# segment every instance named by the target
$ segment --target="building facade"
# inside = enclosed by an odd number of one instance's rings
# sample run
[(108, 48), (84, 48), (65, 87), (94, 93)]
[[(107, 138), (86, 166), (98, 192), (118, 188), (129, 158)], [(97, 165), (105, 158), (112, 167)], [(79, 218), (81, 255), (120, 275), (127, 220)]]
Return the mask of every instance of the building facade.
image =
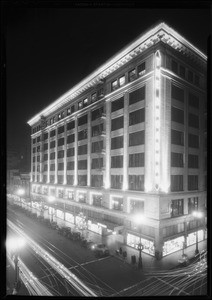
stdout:
[[(72, 222), (80, 222), (79, 212), (86, 216), (88, 229), (103, 235), (115, 234), (131, 247), (137, 247), (140, 237), (146, 253), (159, 258), (195, 243), (197, 230), (199, 239), (206, 239), (205, 220), (195, 220), (191, 212), (195, 210), (204, 210), (206, 205), (206, 184), (207, 180), (206, 165), (207, 156), (206, 147), (206, 65), (207, 57), (178, 33), (164, 23), (160, 23), (139, 37), (48, 107), (27, 122), (32, 127), (31, 140), (31, 194), (33, 199), (48, 202), (49, 195), (54, 196), (57, 204), (56, 215)], [(139, 226), (134, 222), (134, 215), (141, 212), (145, 217), (143, 224)]]

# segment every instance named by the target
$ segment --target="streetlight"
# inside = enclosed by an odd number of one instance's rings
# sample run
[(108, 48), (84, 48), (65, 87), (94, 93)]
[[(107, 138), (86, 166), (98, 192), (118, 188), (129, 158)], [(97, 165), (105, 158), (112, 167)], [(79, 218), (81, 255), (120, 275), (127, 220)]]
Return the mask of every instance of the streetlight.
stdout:
[[(50, 196), (49, 195), (48, 200), (50, 203), (54, 203), (55, 199), (55, 197), (54, 196)], [(53, 211), (52, 209), (51, 218), (51, 222), (53, 222)]]
[(21, 195), (22, 197), (25, 193), (25, 190), (23, 188), (19, 188), (17, 191), (18, 196), (19, 195), (20, 201), (21, 203)]
[(25, 240), (22, 238), (18, 238), (12, 237), (14, 238), (9, 238), (6, 242), (6, 247), (12, 252), (14, 256), (15, 270), (15, 280), (13, 294), (17, 294), (18, 290), (20, 289), (21, 283), (20, 279), (19, 278), (19, 268), (18, 264), (19, 260), (19, 250), (24, 247), (25, 243)]
[(198, 231), (199, 219), (203, 217), (203, 213), (199, 211), (193, 211), (192, 215), (197, 219), (197, 224), (196, 239), (196, 247), (195, 254), (197, 255), (199, 253), (198, 244)]
[(135, 215), (134, 215), (133, 219), (135, 223), (139, 226), (139, 233), (140, 241), (138, 245), (139, 255), (138, 265), (138, 269), (141, 269), (142, 267), (142, 258), (141, 254), (144, 247), (141, 242), (141, 226), (145, 220), (145, 218), (143, 214), (137, 214)]

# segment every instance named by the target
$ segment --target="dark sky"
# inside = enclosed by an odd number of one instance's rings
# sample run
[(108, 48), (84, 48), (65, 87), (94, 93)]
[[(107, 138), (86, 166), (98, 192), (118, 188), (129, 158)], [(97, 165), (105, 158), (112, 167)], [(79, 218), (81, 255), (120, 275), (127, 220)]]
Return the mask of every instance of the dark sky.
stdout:
[(25, 146), (30, 135), (29, 126), (26, 122), (32, 117), (76, 84), (144, 31), (159, 21), (164, 21), (204, 52), (207, 53), (207, 39), (210, 33), (210, 9), (200, 7), (184, 9), (176, 8), (123, 8), (56, 8), (21, 7), (17, 8), (12, 7), (4, 12), (5, 19), (6, 57), (6, 121), (7, 125), (6, 136), (8, 149), (19, 150)]

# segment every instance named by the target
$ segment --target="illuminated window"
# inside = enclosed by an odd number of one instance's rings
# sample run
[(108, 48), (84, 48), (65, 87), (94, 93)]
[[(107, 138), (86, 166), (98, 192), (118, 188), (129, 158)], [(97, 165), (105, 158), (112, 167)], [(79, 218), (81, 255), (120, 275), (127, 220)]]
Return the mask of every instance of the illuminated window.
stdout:
[(91, 97), (91, 102), (95, 102), (97, 99), (97, 93), (96, 92), (92, 94)]
[(198, 190), (198, 175), (188, 175), (188, 189), (189, 191), (194, 190)]
[(91, 187), (102, 187), (103, 185), (103, 176), (101, 175), (91, 175)]
[(101, 207), (102, 205), (102, 195), (93, 195), (93, 205), (96, 206)]
[(171, 190), (172, 192), (179, 191), (183, 191), (183, 175), (171, 175)]
[(116, 118), (111, 120), (111, 131), (117, 130), (118, 129), (123, 128), (124, 124), (123, 120), (123, 116)]
[(67, 110), (67, 116), (71, 114), (71, 109), (69, 107)]
[(61, 119), (65, 117), (65, 112), (63, 110), (61, 113)]
[(191, 197), (193, 198), (188, 198), (188, 214), (192, 214), (194, 212), (192, 211), (198, 210), (198, 197)]
[(112, 209), (120, 211), (123, 211), (123, 198), (115, 197), (113, 197), (112, 202)]
[(125, 76), (123, 76), (119, 78), (119, 85), (120, 87), (124, 85), (125, 83)]
[(136, 79), (136, 69), (131, 70), (128, 74), (128, 78), (129, 82), (130, 82)]
[(141, 63), (143, 64), (138, 65), (137, 72), (138, 70), (138, 76), (140, 76), (144, 75), (146, 70), (145, 71), (146, 65), (145, 67), (145, 62)]
[(58, 120), (62, 119), (61, 118), (61, 113), (59, 113), (58, 116)]
[(171, 216), (174, 217), (180, 216), (183, 215), (183, 199), (175, 199), (177, 200), (172, 200), (171, 207), (172, 211), (171, 212)]
[(83, 102), (81, 101), (79, 102), (78, 103), (78, 109), (82, 109), (83, 107)]
[(86, 107), (88, 104), (88, 99), (87, 98), (83, 100), (83, 107)]
[(111, 156), (111, 168), (123, 168), (123, 155), (119, 155), (121, 156)]
[(123, 108), (124, 106), (124, 97), (122, 97), (116, 100), (111, 103), (111, 112), (113, 112)]
[(111, 90), (113, 91), (117, 89), (118, 87), (118, 80), (117, 79), (111, 83)]

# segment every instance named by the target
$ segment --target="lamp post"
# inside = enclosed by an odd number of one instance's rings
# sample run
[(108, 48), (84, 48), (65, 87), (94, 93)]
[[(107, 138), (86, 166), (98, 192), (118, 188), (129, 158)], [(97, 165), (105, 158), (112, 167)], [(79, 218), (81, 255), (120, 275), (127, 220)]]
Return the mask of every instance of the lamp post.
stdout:
[(199, 253), (198, 244), (198, 232), (199, 218), (200, 220), (203, 216), (203, 213), (199, 211), (193, 211), (192, 215), (197, 219), (197, 224), (196, 239), (196, 245), (195, 254), (197, 255)]
[(139, 214), (135, 215), (133, 219), (135, 223), (139, 226), (139, 236), (140, 240), (138, 246), (139, 254), (138, 265), (138, 269), (141, 269), (142, 267), (142, 251), (144, 247), (143, 246), (141, 242), (141, 226), (143, 223), (145, 219), (144, 215), (142, 214)]
[(13, 253), (14, 257), (15, 271), (15, 281), (14, 285), (13, 294), (17, 294), (21, 286), (21, 282), (19, 278), (19, 264), (18, 266), (19, 258), (19, 250), (24, 247), (25, 243), (25, 240), (22, 238), (18, 238), (12, 237), (14, 238), (9, 238), (6, 242), (6, 246), (8, 250), (9, 250)]
[[(48, 200), (50, 203), (54, 203), (55, 199), (55, 197), (54, 196), (50, 196), (49, 195)], [(51, 218), (51, 222), (53, 222), (53, 211), (52, 209)]]

